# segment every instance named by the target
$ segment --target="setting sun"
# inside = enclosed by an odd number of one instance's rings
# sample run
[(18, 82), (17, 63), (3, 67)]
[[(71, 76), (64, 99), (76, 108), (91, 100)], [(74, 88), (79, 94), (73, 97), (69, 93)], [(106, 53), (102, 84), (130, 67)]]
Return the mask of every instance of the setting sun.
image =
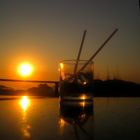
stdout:
[(31, 75), (33, 70), (33, 66), (31, 64), (27, 63), (23, 63), (19, 66), (18, 71), (18, 72), (21, 76), (26, 77)]

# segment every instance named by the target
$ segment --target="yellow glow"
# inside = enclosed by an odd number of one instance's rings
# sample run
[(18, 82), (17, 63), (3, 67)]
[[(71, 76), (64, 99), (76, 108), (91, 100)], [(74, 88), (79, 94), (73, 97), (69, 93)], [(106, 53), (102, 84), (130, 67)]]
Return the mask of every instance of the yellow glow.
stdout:
[(21, 100), (20, 101), (21, 106), (24, 111), (26, 111), (28, 108), (30, 104), (30, 101), (27, 96), (23, 96)]
[(82, 95), (81, 94), (80, 99), (84, 100), (88, 97), (86, 95)]
[(61, 128), (65, 126), (65, 122), (63, 118), (60, 118), (59, 123)]
[(21, 76), (25, 77), (31, 75), (33, 70), (33, 66), (31, 64), (27, 63), (23, 63), (19, 66), (18, 71), (18, 72)]
[(60, 68), (63, 69), (64, 68), (64, 64), (62, 63), (60, 63)]
[(60, 63), (60, 67), (61, 77), (63, 79), (65, 79), (64, 66), (64, 64), (62, 63)]
[(20, 100), (20, 105), (22, 109), (22, 114), (23, 112), (22, 117), (22, 121), (21, 119), (22, 123), (21, 121), (22, 126), (21, 124), (21, 130), (22, 134), (25, 139), (27, 138), (27, 139), (31, 137), (30, 128), (31, 130), (31, 125), (28, 123), (27, 118), (27, 110), (30, 105), (30, 99), (26, 96), (22, 96), (22, 98)]
[(84, 81), (83, 84), (84, 85), (86, 85), (88, 83)]
[(30, 129), (30, 124), (29, 126), (27, 125), (26, 127), (26, 124), (23, 128), (22, 132), (24, 137), (29, 138), (31, 137), (31, 135), (29, 131)]
[(84, 108), (86, 106), (86, 102), (85, 101), (81, 101), (83, 102), (80, 102), (80, 106)]
[(61, 134), (63, 137), (64, 133), (64, 132), (66, 124), (65, 120), (62, 118), (60, 118), (59, 123), (60, 130), (59, 128), (60, 132), (60, 136)]

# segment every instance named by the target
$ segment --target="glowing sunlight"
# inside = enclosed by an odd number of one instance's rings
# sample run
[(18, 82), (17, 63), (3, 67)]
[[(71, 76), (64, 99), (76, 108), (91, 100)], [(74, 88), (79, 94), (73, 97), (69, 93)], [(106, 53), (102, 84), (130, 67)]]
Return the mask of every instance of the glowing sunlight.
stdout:
[(21, 101), (20, 99), (20, 104), (23, 110), (26, 111), (30, 105), (30, 101), (28, 97), (26, 96), (22, 96)]
[(87, 99), (87, 96), (84, 94), (80, 96), (80, 99), (84, 100)]
[(21, 76), (26, 77), (31, 75), (33, 71), (33, 66), (31, 64), (27, 63), (24, 63), (20, 64), (18, 68), (18, 72), (20, 75)]

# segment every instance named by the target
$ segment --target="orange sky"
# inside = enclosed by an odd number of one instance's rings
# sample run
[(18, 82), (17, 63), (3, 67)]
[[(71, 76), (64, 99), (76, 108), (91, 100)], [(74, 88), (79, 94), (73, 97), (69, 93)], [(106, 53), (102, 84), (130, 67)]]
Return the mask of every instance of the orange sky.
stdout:
[(120, 0), (114, 1), (110, 0), (106, 3), (101, 0), (89, 1), (91, 0), (82, 0), (78, 2), (72, 1), (67, 2), (63, 0), (59, 3), (57, 0), (51, 1), (36, 0), (36, 1), (31, 0), (29, 4), (28, 1), (19, 1), (11, 2), (10, 0), (7, 2), (0, 2), (0, 20), (1, 18), (0, 27), (1, 31), (0, 36), (0, 78), (8, 78), (21, 79), (17, 72), (17, 68), (20, 63), (27, 61), (34, 66), (34, 71), (32, 75), (29, 79), (44, 80), (59, 80), (59, 62), (64, 59), (76, 59), (84, 29), (87, 29), (87, 34), (83, 50), (81, 55), (81, 59), (88, 59), (97, 49), (111, 33), (115, 28), (119, 28), (119, 30), (98, 56), (94, 60), (94, 68), (95, 78), (106, 79), (108, 72), (111, 78), (116, 77), (123, 79), (140, 83), (140, 67), (139, 63), (140, 57), (140, 43), (139, 39), (140, 33), (140, 21), (138, 5), (138, 0), (127, 0), (126, 3)]

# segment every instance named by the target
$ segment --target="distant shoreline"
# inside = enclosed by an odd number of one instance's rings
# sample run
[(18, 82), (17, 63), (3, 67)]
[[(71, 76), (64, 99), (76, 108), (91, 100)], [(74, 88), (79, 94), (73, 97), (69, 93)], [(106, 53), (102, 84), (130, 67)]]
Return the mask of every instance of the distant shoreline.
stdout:
[[(135, 83), (130, 81), (126, 81), (117, 79), (109, 80), (104, 80), (104, 81), (99, 79), (95, 79), (93, 85), (93, 97), (140, 97), (140, 84)], [(59, 95), (59, 94), (57, 95), (55, 94), (54, 87), (51, 87), (46, 84), (40, 84), (36, 87), (32, 87), (26, 90), (16, 90), (12, 88), (4, 86), (5, 85), (0, 85), (0, 95), (8, 96), (21, 96), (25, 95), (25, 92), (28, 93), (27, 96), (47, 97), (58, 97)]]

